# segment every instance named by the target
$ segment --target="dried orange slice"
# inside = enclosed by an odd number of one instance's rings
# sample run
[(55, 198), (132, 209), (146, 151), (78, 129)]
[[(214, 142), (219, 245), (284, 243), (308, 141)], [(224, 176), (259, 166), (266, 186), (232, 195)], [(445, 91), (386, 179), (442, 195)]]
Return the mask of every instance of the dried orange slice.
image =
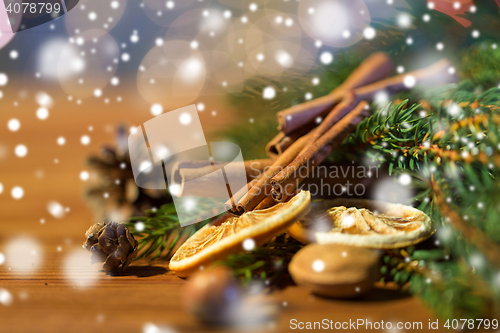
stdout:
[(186, 241), (176, 252), (170, 261), (169, 268), (182, 278), (189, 275), (201, 267), (205, 267), (215, 260), (225, 258), (228, 254), (243, 251), (242, 243), (249, 238), (257, 245), (264, 243), (276, 235), (286, 230), (292, 224), (307, 214), (310, 208), (310, 193), (306, 191), (301, 191), (286, 203), (281, 203), (266, 209), (250, 211), (238, 217), (230, 217), (224, 222), (217, 226), (207, 225), (199, 230)]
[(430, 237), (435, 231), (432, 221), (429, 216), (419, 210), (409, 206), (370, 200), (358, 199), (340, 199), (313, 202), (311, 211), (303, 218), (289, 228), (286, 232), (303, 243), (317, 242), (323, 244), (336, 243), (370, 248), (387, 249), (403, 247), (416, 244)]

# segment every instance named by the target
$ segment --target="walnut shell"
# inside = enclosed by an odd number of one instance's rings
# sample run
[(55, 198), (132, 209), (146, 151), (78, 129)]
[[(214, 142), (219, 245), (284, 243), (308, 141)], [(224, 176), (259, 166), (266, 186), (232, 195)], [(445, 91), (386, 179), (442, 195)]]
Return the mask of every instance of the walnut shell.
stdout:
[(339, 298), (349, 298), (356, 297), (365, 293), (373, 288), (373, 283), (377, 281), (379, 277), (379, 262), (380, 253), (376, 250), (336, 244), (310, 244), (299, 251), (292, 259), (289, 266), (289, 271), (296, 284), (300, 285), (304, 285), (312, 289), (313, 293), (323, 296)]
[(195, 273), (185, 286), (184, 299), (184, 303), (189, 312), (205, 323), (214, 324), (229, 324), (238, 317), (243, 295), (238, 283), (233, 277), (231, 272), (228, 268), (221, 266), (217, 266)]

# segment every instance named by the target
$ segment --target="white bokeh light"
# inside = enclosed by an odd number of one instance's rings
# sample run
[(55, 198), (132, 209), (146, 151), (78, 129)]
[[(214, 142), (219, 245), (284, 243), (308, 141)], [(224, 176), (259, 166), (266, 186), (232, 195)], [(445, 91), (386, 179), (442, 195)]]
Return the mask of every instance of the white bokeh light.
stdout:
[(358, 0), (337, 0), (333, 1), (325, 0), (301, 0), (299, 3), (298, 14), (299, 22), (303, 30), (315, 40), (320, 40), (326, 45), (337, 47), (347, 47), (359, 41), (363, 36), (361, 32), (371, 23), (370, 15), (367, 7), (364, 1)]
[(8, 82), (8, 76), (4, 73), (0, 73), (0, 86), (5, 86)]
[(10, 58), (15, 60), (16, 59), (18, 58), (19, 54), (20, 53), (16, 50), (11, 50), (9, 54)]
[(149, 161), (142, 161), (139, 166), (139, 171), (141, 172), (148, 173), (152, 170), (150, 168), (152, 165), (153, 164)]
[(134, 226), (136, 230), (136, 231), (140, 232), (144, 231), (145, 227), (145, 224), (143, 222), (139, 221), (140, 222), (136, 222)]
[(75, 286), (81, 288), (91, 285), (98, 279), (102, 265), (102, 263), (97, 263), (92, 265), (89, 259), (89, 256), (87, 251), (83, 249), (77, 249), (72, 251), (64, 258), (63, 267), (64, 275), (65, 279)]
[(128, 53), (123, 53), (121, 56), (121, 60), (124, 62), (128, 62), (130, 59), (130, 54)]
[(376, 31), (375, 29), (371, 27), (368, 27), (363, 30), (363, 35), (365, 39), (369, 40), (374, 39), (376, 35)]
[(14, 199), (18, 200), (20, 199), (24, 196), (24, 192), (23, 188), (19, 186), (15, 186), (11, 191), (11, 195)]
[(150, 111), (152, 115), (157, 116), (163, 113), (163, 109), (162, 105), (156, 103), (152, 105)]
[(375, 185), (373, 189), (371, 194), (371, 198), (375, 200), (396, 203), (407, 204), (414, 196), (412, 188), (406, 185), (402, 185), (399, 181), (395, 181), (393, 178), (387, 177), (388, 178), (379, 179)]
[(169, 149), (165, 146), (160, 144), (154, 148), (154, 155), (156, 159), (161, 160), (165, 159), (171, 155), (171, 153)]
[(312, 269), (316, 272), (322, 272), (324, 270), (325, 266), (324, 262), (322, 260), (316, 259), (318, 260), (313, 261), (312, 265)]
[(287, 52), (283, 50), (281, 50), (277, 52), (275, 56), (276, 61), (283, 67), (286, 68), (290, 68), (293, 64), (293, 59), (291, 55)]
[(26, 146), (22, 144), (20, 144), (15, 147), (15, 154), (16, 156), (21, 158), (26, 156), (28, 152), (28, 150)]
[(44, 107), (41, 107), (37, 109), (36, 114), (37, 118), (41, 120), (44, 120), (48, 118), (49, 114), (49, 113), (48, 109)]
[(406, 88), (411, 88), (415, 86), (416, 84), (416, 80), (414, 76), (410, 75), (406, 75), (403, 80), (403, 83)]
[(94, 12), (90, 12), (88, 15), (88, 19), (91, 21), (95, 21), (97, 18), (97, 13)]
[(181, 190), (181, 186), (178, 184), (170, 184), (168, 188), (170, 194), (174, 196), (178, 196), (180, 194)]
[(333, 56), (330, 52), (326, 51), (320, 55), (320, 59), (321, 63), (325, 64), (326, 65), (330, 64), (333, 60)]
[(179, 122), (183, 125), (187, 125), (191, 123), (192, 119), (191, 115), (189, 113), (185, 112), (179, 116)]
[(12, 295), (8, 290), (1, 288), (0, 289), (0, 304), (7, 306), (11, 305), (13, 303), (13, 299)]
[(17, 119), (13, 118), (8, 121), (7, 126), (10, 131), (15, 132), (19, 130), (21, 125), (20, 121)]
[(377, 105), (377, 106), (382, 107), (386, 106), (389, 102), (390, 97), (388, 93), (385, 91), (380, 91), (374, 94), (374, 100)]
[(54, 217), (58, 219), (60, 219), (64, 217), (65, 215), (65, 210), (64, 208), (59, 202), (55, 201), (50, 201), (47, 205), (47, 209), (50, 214)]
[(462, 112), (462, 109), (457, 103), (453, 102), (447, 107), (447, 110), (448, 114), (454, 117), (455, 117), (459, 116)]
[(262, 95), (264, 99), (272, 99), (276, 96), (276, 92), (274, 88), (269, 86), (265, 88), (264, 89)]
[(175, 109), (192, 103), (198, 96), (205, 84), (205, 80), (207, 73), (204, 59), (201, 52), (197, 49), (192, 48), (189, 41), (173, 40), (166, 40), (162, 46), (153, 47), (143, 59), (139, 68), (137, 79), (137, 83), (140, 93), (145, 100), (152, 104), (160, 104), (166, 109)]
[(41, 91), (36, 94), (35, 98), (36, 102), (40, 105), (38, 106), (48, 108), (53, 107), (54, 103), (53, 99), (48, 93)]
[(185, 200), (183, 200), (183, 208), (188, 212), (193, 210), (196, 206), (196, 200), (193, 198), (185, 198)]
[(82, 181), (86, 181), (88, 180), (90, 176), (88, 171), (82, 171), (79, 176)]
[(81, 144), (84, 145), (88, 145), (90, 142), (90, 137), (87, 135), (83, 135), (80, 139)]
[(196, 49), (200, 46), (199, 45), (198, 41), (194, 40), (190, 42), (190, 46), (192, 49)]
[(180, 79), (186, 81), (184, 82), (189, 82), (193, 81), (194, 77), (198, 76), (201, 72), (203, 69), (203, 65), (199, 58), (193, 57), (188, 59), (182, 63), (179, 69), (180, 75)]
[(398, 15), (397, 20), (398, 25), (402, 28), (408, 28), (411, 26), (412, 20), (412, 19), (410, 15), (406, 13), (402, 13)]
[(248, 238), (244, 240), (242, 245), (244, 250), (248, 251), (252, 251), (255, 247), (256, 245), (254, 240), (250, 238)]
[(411, 176), (408, 174), (402, 174), (401, 176), (400, 174), (399, 181), (401, 185), (407, 186), (411, 184), (411, 180), (412, 180)]

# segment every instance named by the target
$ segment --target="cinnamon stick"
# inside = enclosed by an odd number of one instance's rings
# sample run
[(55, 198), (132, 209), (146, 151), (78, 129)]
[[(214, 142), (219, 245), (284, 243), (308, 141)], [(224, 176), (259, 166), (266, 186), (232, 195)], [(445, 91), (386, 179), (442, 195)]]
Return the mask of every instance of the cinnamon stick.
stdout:
[(273, 200), (271, 196), (268, 196), (258, 204), (254, 209), (257, 210), (269, 208), (277, 204), (277, 202)]
[(414, 85), (423, 84), (435, 85), (456, 82), (456, 76), (449, 73), (449, 69), (452, 65), (449, 60), (444, 58), (425, 68), (409, 72), (375, 82), (365, 86), (357, 88), (353, 92), (359, 100), (373, 100), (376, 94), (380, 92), (384, 92), (391, 94), (412, 88)]
[(304, 135), (308, 134), (317, 124), (315, 119), (304, 126), (288, 134), (283, 132), (279, 132), (266, 146), (266, 154), (272, 159), (276, 159), (280, 155), (293, 144), (296, 140)]
[(309, 137), (307, 143), (302, 150), (299, 155), (303, 153), (319, 138), (330, 128), (358, 105), (359, 101), (356, 95), (352, 92), (348, 92), (342, 101), (333, 108), (333, 109), (323, 121)]
[(350, 112), (325, 133), (304, 152), (298, 156), (284, 169), (273, 177), (270, 182), (272, 187), (271, 194), (272, 198), (278, 202), (283, 202), (290, 194), (294, 193), (300, 183), (311, 171), (315, 167), (321, 163), (331, 152), (335, 148), (341, 144), (344, 139), (348, 136), (365, 117), (366, 109), (368, 105), (367, 101), (362, 101)]
[(348, 92), (342, 101), (333, 108), (333, 109), (316, 129), (314, 134), (310, 136), (308, 142), (301, 153), (305, 152), (316, 140), (357, 105), (359, 101), (364, 100), (370, 101), (374, 99), (376, 94), (380, 92), (391, 94), (411, 88), (413, 85), (425, 83), (447, 83), (455, 81), (455, 77), (449, 74), (448, 70), (451, 64), (448, 60), (443, 59), (425, 68), (409, 72), (382, 80), (353, 90), (352, 92)]
[(237, 211), (236, 206), (239, 200), (257, 183), (258, 179), (254, 179), (239, 190), (235, 193), (233, 195), (229, 200), (224, 203), (224, 207), (227, 212), (233, 215), (234, 215), (238, 216), (243, 214), (245, 212), (241, 212)]
[(279, 132), (266, 146), (266, 153), (269, 158), (274, 159), (275, 159), (281, 154), (292, 144), (294, 140), (284, 132)]
[(378, 52), (371, 55), (362, 62), (343, 83), (329, 94), (298, 105), (293, 106), (277, 113), (277, 119), (279, 124), (278, 129), (287, 134), (292, 132), (318, 117), (324, 117), (335, 105), (341, 101), (346, 93), (351, 90), (377, 81), (387, 77), (393, 71), (393, 65), (391, 60), (385, 53)]
[(225, 209), (229, 212), (237, 216), (241, 215), (245, 212), (254, 209), (270, 192), (271, 187), (270, 182), (271, 178), (290, 164), (295, 159), (306, 143), (308, 139), (308, 135), (307, 135), (300, 138), (287, 149), (271, 166), (265, 170), (261, 177), (254, 182), (248, 192), (245, 191), (246, 187), (244, 187), (237, 192), (234, 196), (224, 204)]
[[(237, 176), (244, 171), (249, 181), (259, 176), (265, 168), (272, 165), (272, 161), (269, 159), (257, 159), (255, 160), (250, 160), (242, 162), (235, 162), (228, 164), (224, 167), (226, 174)], [(188, 167), (186, 162), (179, 163), (173, 172), (179, 175), (181, 181), (189, 181), (199, 177), (206, 175), (214, 171), (209, 160), (206, 165), (202, 166), (202, 164), (194, 160), (192, 163), (199, 166), (197, 167)], [(225, 163), (219, 163), (215, 162), (213, 166), (217, 169)]]
[[(188, 162), (180, 162), (173, 166), (172, 171), (172, 176), (175, 182), (180, 184), (180, 190), (178, 196), (207, 196), (212, 197), (216, 194), (213, 190), (213, 185), (217, 180), (217, 175), (213, 172), (213, 168), (210, 161), (190, 161)], [(246, 176), (248, 182), (259, 177), (266, 168), (272, 165), (271, 159), (263, 159), (259, 160), (251, 160), (243, 162), (237, 162), (229, 164), (223, 168), (228, 178), (237, 178)], [(197, 183), (189, 183), (190, 180), (198, 179)], [(215, 163), (216, 170), (219, 163)], [(242, 163), (245, 168), (240, 168)], [(225, 192), (220, 195), (227, 195)]]

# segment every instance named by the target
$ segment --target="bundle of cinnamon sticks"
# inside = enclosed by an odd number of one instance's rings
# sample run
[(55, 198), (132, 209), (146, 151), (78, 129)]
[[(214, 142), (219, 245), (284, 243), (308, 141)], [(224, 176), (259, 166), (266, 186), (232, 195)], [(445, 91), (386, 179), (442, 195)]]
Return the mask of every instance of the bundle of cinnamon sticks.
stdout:
[(393, 67), (392, 61), (386, 54), (378, 52), (371, 55), (356, 68), (343, 84), (327, 95), (292, 107), (277, 113), (280, 133), (266, 146), (266, 151), (271, 160), (266, 163), (261, 175), (254, 179), (234, 194), (225, 204), (226, 210), (235, 216), (251, 210), (269, 207), (279, 202), (285, 201), (296, 193), (301, 182), (344, 140), (369, 113), (369, 102), (373, 101), (376, 95), (381, 92), (391, 94), (410, 88), (417, 84), (435, 85), (455, 82), (456, 78), (448, 71), (451, 65), (448, 60), (443, 59), (426, 68), (390, 77)]

